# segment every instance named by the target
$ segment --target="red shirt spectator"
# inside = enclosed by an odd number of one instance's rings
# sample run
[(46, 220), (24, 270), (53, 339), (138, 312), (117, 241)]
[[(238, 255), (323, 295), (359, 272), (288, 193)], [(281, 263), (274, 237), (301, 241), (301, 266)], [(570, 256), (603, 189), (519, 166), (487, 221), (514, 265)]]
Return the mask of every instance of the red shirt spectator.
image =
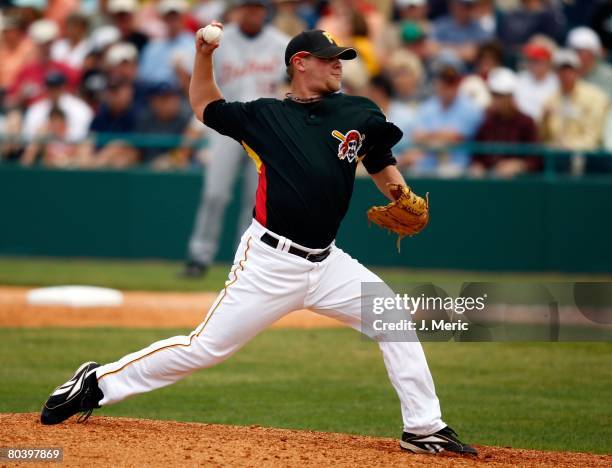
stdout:
[(5, 17), (1, 24), (2, 35), (0, 39), (0, 62), (2, 65), (0, 68), (0, 87), (7, 88), (12, 84), (16, 76), (24, 65), (30, 61), (33, 57), (34, 51), (34, 45), (30, 39), (26, 37), (22, 29), (20, 21), (16, 18), (12, 17)]
[(52, 60), (50, 51), (52, 42), (58, 37), (59, 29), (55, 23), (49, 20), (38, 20), (29, 27), (29, 34), (35, 43), (37, 48), (34, 61), (24, 66), (18, 73), (14, 81), (9, 88), (8, 99), (13, 104), (28, 106), (45, 95), (45, 77), (51, 72), (59, 72), (66, 77), (68, 91), (76, 91), (80, 78), (80, 73), (66, 64)]
[[(539, 141), (537, 128), (533, 119), (519, 111), (514, 102), (513, 96), (516, 86), (516, 75), (510, 70), (503, 68), (499, 68), (492, 70), (487, 81), (493, 98), (484, 121), (476, 135), (475, 141), (480, 142), (534, 144)], [(537, 156), (531, 156), (512, 154), (486, 153), (479, 153), (473, 157), (472, 173), (479, 176), (485, 171), (491, 171), (496, 175), (502, 177), (512, 177), (521, 173), (537, 171), (541, 168), (541, 158)]]

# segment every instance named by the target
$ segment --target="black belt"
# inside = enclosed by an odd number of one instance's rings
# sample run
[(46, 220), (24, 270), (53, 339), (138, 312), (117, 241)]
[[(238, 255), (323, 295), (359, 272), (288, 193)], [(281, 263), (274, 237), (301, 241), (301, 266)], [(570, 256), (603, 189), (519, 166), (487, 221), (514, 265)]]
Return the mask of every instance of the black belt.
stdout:
[[(328, 257), (331, 252), (331, 247), (329, 247), (323, 251), (318, 253), (311, 253), (301, 249), (292, 245), (289, 249), (288, 252), (292, 254), (306, 259), (312, 262), (320, 262), (324, 260)], [(261, 236), (261, 241), (270, 246), (276, 249), (280, 241), (280, 240), (270, 234), (266, 232)]]

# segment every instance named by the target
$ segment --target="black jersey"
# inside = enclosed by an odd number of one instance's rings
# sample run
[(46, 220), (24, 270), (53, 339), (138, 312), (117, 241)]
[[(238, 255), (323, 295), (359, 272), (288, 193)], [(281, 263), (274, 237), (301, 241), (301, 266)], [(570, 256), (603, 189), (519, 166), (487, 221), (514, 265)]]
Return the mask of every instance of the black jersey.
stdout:
[[(259, 175), (254, 218), (272, 231), (308, 248), (325, 248), (332, 242), (347, 211), (353, 188), (357, 163), (361, 161), (369, 173), (376, 173), (396, 162), (389, 149), (401, 139), (402, 132), (394, 125), (386, 121), (384, 114), (373, 102), (366, 98), (335, 93), (313, 103), (303, 104), (291, 100), (261, 99), (245, 103), (220, 100), (210, 103), (204, 111), (204, 124), (238, 141), (255, 162)], [(220, 154), (213, 157), (224, 157)]]

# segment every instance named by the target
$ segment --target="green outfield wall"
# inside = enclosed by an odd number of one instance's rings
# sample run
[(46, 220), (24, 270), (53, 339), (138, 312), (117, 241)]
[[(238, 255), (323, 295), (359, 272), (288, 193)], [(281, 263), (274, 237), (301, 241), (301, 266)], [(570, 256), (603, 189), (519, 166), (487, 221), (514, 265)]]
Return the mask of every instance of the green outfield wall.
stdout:
[[(612, 180), (592, 178), (574, 179), (557, 177), (553, 179), (523, 179), (511, 181), (418, 179), (409, 182), (418, 193), (430, 192), (431, 222), (425, 231), (414, 238), (404, 239), (398, 255), (394, 237), (367, 223), (365, 212), (369, 206), (385, 202), (369, 179), (357, 179), (351, 206), (337, 240), (338, 245), (365, 264), (405, 266), (419, 268), (532, 271), (612, 272)], [(181, 259), (185, 257), (186, 245), (200, 195), (202, 176), (197, 173), (156, 173), (144, 170), (92, 172), (28, 169), (0, 165), (0, 255)], [(236, 239), (236, 220), (238, 208), (237, 195), (228, 210), (218, 261), (231, 260)]]

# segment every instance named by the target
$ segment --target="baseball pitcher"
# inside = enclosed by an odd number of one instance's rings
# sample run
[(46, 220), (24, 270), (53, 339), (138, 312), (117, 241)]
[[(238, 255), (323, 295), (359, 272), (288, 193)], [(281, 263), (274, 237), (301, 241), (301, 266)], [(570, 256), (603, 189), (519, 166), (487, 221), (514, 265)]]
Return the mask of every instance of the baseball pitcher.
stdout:
[[(293, 310), (307, 308), (339, 320), (361, 332), (365, 328), (361, 315), (362, 302), (370, 299), (362, 292), (361, 283), (379, 283), (390, 298), (395, 296), (382, 280), (334, 244), (334, 239), (351, 199), (357, 164), (361, 161), (380, 190), (393, 202), (388, 206), (371, 210), (370, 218), (402, 236), (415, 234), (428, 223), (428, 202), (410, 191), (396, 167), (390, 148), (400, 139), (402, 134), (369, 99), (341, 94), (342, 61), (356, 58), (356, 50), (339, 46), (331, 35), (318, 29), (300, 33), (285, 47), (284, 62), (291, 80), (290, 92), (284, 100), (264, 98), (248, 102), (229, 102), (224, 99), (213, 76), (213, 55), (218, 43), (205, 42), (203, 33), (197, 36), (195, 65), (190, 87), (190, 100), (194, 114), (210, 127), (238, 142), (252, 159), (259, 174), (253, 221), (244, 232), (225, 286), (202, 321), (188, 336), (171, 337), (103, 366), (91, 361), (81, 365), (70, 380), (55, 390), (45, 404), (40, 418), (44, 424), (56, 424), (80, 412), (83, 420), (96, 408), (120, 402), (128, 397), (167, 386), (196, 371), (224, 361), (265, 328)], [(476, 449), (460, 441), (456, 433), (441, 419), (440, 406), (423, 350), (415, 334), (404, 341), (385, 340), (385, 331), (372, 335), (378, 342), (391, 383), (399, 396), (404, 428), (399, 444), (403, 449), (420, 453), (454, 452), (475, 455)]]

